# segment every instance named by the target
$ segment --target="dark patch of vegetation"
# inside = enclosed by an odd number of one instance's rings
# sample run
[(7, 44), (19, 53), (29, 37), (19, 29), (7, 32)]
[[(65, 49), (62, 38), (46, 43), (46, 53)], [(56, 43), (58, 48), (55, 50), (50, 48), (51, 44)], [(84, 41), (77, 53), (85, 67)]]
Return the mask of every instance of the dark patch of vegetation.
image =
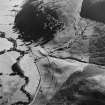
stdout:
[(24, 77), (24, 73), (21, 69), (17, 63), (14, 63), (11, 68), (12, 68), (13, 74), (15, 73), (16, 74), (22, 77)]
[(93, 4), (91, 0), (83, 0), (83, 2), (80, 15), (82, 16), (80, 17), (86, 18), (99, 22), (105, 23), (105, 12), (104, 14), (105, 8), (105, 1), (103, 0), (104, 1), (99, 1), (94, 3)]
[(39, 3), (35, 5), (33, 5), (29, 2), (30, 3), (25, 4), (20, 12), (16, 15), (14, 23), (14, 28), (13, 26), (14, 31), (19, 33), (19, 38), (26, 42), (30, 42), (30, 41), (34, 42), (38, 42), (41, 41), (41, 44), (44, 44), (53, 39), (57, 32), (63, 30), (64, 28), (64, 23), (59, 20), (59, 17), (56, 10), (46, 6), (43, 6), (43, 3)]
[(1, 38), (5, 38), (5, 32), (0, 31), (0, 36)]

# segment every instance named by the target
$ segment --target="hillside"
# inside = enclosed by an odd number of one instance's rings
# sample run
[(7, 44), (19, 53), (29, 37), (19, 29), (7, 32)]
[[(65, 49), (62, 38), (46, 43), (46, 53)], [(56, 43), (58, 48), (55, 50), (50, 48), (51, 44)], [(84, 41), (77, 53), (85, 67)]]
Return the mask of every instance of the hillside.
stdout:
[(25, 0), (27, 1), (19, 0), (1, 0), (0, 7), (0, 95), (0, 104), (5, 105), (105, 105), (104, 99), (105, 97), (105, 82), (104, 84), (105, 76), (105, 42), (105, 32), (104, 13), (100, 11), (104, 11), (105, 4), (104, 0), (70, 0)]

